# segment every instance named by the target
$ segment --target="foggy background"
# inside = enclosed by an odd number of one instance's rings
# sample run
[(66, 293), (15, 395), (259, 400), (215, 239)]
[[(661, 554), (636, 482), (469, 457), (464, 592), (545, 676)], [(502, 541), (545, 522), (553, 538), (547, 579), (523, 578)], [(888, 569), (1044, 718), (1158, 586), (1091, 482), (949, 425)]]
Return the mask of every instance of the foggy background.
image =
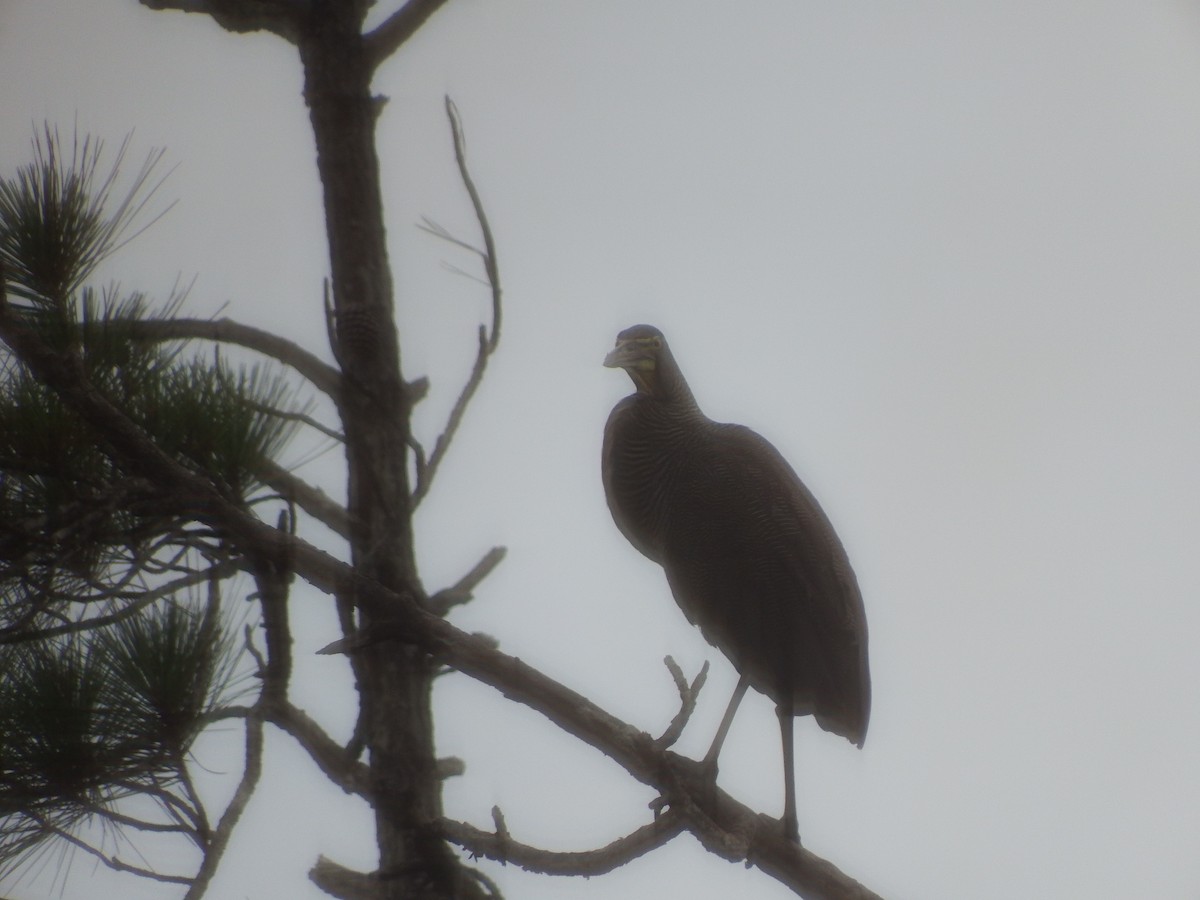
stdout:
[[(674, 607), (661, 572), (624, 542), (606, 511), (598, 470), (602, 425), (629, 379), (600, 365), (618, 330), (639, 321), (662, 327), (705, 413), (760, 430), (789, 458), (836, 524), (858, 574), (868, 613), (874, 706), (863, 751), (801, 719), (797, 727), (800, 830), (806, 845), (887, 898), (1194, 897), (1200, 894), (1198, 583), (1200, 412), (1200, 8), (1183, 0), (913, 3), (452, 0), (380, 71), (374, 88), (389, 99), (378, 130), (405, 376), (433, 380), (416, 422), (429, 447), (465, 379), (490, 302), (486, 289), (446, 269), (475, 260), (414, 227), (423, 214), (475, 242), (475, 221), (456, 174), (442, 95), (451, 94), (464, 117), (470, 162), (495, 232), (506, 303), (500, 352), (418, 518), (422, 575), (430, 592), (454, 582), (497, 543), (510, 555), (453, 622), (498, 637), (502, 647), (646, 731), (661, 733), (678, 705), (662, 656), (673, 654), (691, 677), (706, 658), (714, 668), (679, 750), (696, 757), (706, 749), (737, 676)], [(43, 120), (106, 137), (110, 153), (134, 130), (128, 170), (159, 145), (175, 168), (161, 194), (179, 205), (104, 267), (103, 277), (165, 300), (177, 278), (196, 279), (186, 310), (270, 328), (329, 358), (320, 301), (327, 260), (314, 152), (295, 49), (270, 35), (232, 36), (205, 17), (146, 10), (131, 0), (0, 0), (0, 173), (11, 176)], [(605, 758), (488, 688), (451, 673), (435, 689), (439, 751), (467, 762), (445, 791), (447, 814), (486, 828), (498, 803), (516, 840), (557, 849), (592, 849), (648, 821), (651, 795)], [(376, 865), (370, 810), (331, 787), (287, 737), (270, 731), (266, 773), (208, 896), (218, 898), (324, 897), (305, 877), (319, 853), (364, 871)], [(481, 862), (509, 898), (791, 897), (762, 873), (709, 856), (685, 837), (603, 878), (557, 879)], [(292, 603), (298, 669), (292, 697), (340, 738), (349, 734), (353, 700), (344, 660), (312, 655), (337, 634), (330, 600), (298, 584)], [(720, 783), (741, 801), (777, 816), (782, 810), (782, 773), (772, 704), (751, 692), (722, 751)], [(10, 897), (174, 897), (183, 891), (109, 873), (77, 853), (64, 883), (50, 860), (27, 880), (0, 886)], [(336, 497), (343, 494), (340, 450), (302, 434), (284, 460)], [(231, 728), (196, 745), (215, 791), (240, 774), (241, 733)]]

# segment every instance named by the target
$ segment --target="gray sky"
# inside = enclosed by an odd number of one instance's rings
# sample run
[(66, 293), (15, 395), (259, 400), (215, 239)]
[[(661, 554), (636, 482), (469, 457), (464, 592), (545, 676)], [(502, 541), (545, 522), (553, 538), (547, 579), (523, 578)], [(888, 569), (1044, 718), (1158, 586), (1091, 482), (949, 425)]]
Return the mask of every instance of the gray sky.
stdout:
[[(466, 374), (487, 294), (442, 266), (471, 261), (412, 227), (423, 214), (470, 238), (474, 222), (455, 176), (441, 98), (452, 93), (465, 119), (471, 161), (497, 235), (507, 306), (501, 353), (419, 519), (425, 583), (433, 590), (455, 580), (495, 543), (511, 554), (455, 623), (495, 635), (505, 648), (648, 731), (660, 732), (676, 708), (662, 656), (670, 652), (692, 673), (708, 658), (715, 668), (682, 750), (703, 753), (736, 677), (674, 608), (661, 573), (630, 548), (611, 524), (598, 478), (600, 434), (610, 406), (629, 390), (625, 376), (599, 366), (618, 329), (642, 320), (662, 326), (707, 414), (756, 427), (792, 461), (837, 524), (861, 580), (870, 626), (875, 705), (865, 750), (802, 723), (798, 728), (800, 828), (806, 844), (888, 898), (1186, 897), (1200, 893), (1198, 610), (1200, 260), (1200, 8), (1184, 1), (860, 2), (451, 2), (381, 74), (375, 87), (390, 98), (379, 131), (406, 374), (434, 380), (418, 421), (430, 440)], [(0, 5), (0, 169), (26, 161), (31, 128), (46, 119), (118, 140), (133, 128), (135, 155), (164, 144), (177, 167), (164, 190), (180, 205), (106, 268), (106, 276), (165, 298), (177, 275), (198, 276), (190, 307), (273, 328), (327, 355), (319, 306), (326, 261), (313, 152), (294, 51), (271, 36), (233, 37), (203, 18), (146, 11), (131, 0), (4, 0)], [(597, 846), (645, 821), (650, 796), (599, 755), (483, 687), (451, 674), (438, 685), (439, 748), (468, 762), (446, 793), (448, 814), (485, 826), (499, 803), (516, 839), (569, 850)], [(286, 738), (273, 736), (269, 771), (211, 897), (318, 897), (304, 875), (318, 853), (366, 870), (375, 864), (367, 810), (327, 786)], [(688, 837), (606, 878), (554, 880), (487, 865), (509, 898), (786, 897), (764, 875), (708, 857)], [(741, 800), (777, 815), (783, 798), (777, 732), (769, 701), (750, 696), (722, 753), (721, 783)], [(342, 661), (309, 655), (332, 637), (327, 600), (299, 589), (296, 700), (344, 735), (351, 701)], [(135, 896), (170, 896), (76, 860), (64, 896), (96, 896), (100, 883)], [(338, 453), (327, 452), (300, 472), (340, 495)], [(234, 767), (218, 734), (199, 747), (201, 761), (218, 773)], [(36, 898), (49, 878), (9, 892)], [(298, 441), (295, 461), (322, 445)]]

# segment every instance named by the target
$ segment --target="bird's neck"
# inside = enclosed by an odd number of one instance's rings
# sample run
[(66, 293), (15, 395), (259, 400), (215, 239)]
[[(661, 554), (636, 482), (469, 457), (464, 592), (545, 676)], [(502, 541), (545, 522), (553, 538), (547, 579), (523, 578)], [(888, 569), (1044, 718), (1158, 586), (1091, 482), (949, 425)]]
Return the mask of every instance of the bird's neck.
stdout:
[(682, 412), (692, 412), (699, 413), (699, 409), (691, 390), (678, 367), (668, 360), (666, 365), (660, 364), (652, 378), (637, 382), (638, 392), (657, 400), (665, 402)]

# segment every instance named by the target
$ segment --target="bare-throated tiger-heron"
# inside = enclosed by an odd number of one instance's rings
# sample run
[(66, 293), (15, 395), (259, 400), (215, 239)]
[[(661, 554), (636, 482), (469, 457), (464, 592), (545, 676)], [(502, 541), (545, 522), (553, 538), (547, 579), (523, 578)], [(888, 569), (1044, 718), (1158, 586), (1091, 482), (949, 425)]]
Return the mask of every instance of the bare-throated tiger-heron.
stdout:
[(618, 528), (642, 554), (662, 565), (675, 601), (708, 641), (728, 657), (740, 674), (739, 682), (705, 762), (714, 767), (724, 737), (748, 685), (775, 701), (782, 734), (785, 778), (784, 833), (790, 840), (799, 841), (795, 796), (793, 717), (812, 714), (821, 727), (862, 747), (868, 726), (870, 693), (865, 612), (858, 584), (842, 544), (818, 502), (772, 444), (745, 426), (713, 422), (701, 412), (660, 330), (641, 324), (622, 331), (603, 364), (627, 371), (637, 390), (614, 406), (605, 428), (601, 469), (608, 505)]

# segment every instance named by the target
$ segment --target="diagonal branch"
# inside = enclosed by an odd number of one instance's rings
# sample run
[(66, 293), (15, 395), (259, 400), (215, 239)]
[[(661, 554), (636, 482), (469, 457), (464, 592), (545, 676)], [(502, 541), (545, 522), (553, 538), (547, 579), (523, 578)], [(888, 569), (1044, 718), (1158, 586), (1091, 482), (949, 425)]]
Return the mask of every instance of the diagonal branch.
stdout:
[(482, 637), (460, 633), (451, 636), (452, 627), (442, 619), (433, 631), (447, 634), (438, 655), (454, 668), (501, 691), (505, 696), (539, 712), (562, 729), (601, 750), (636, 779), (659, 790), (672, 808), (682, 812), (687, 827), (709, 850), (729, 860), (756, 866), (802, 897), (847, 900), (879, 900), (878, 896), (817, 855), (784, 839), (778, 820), (752, 811), (712, 783), (702, 764), (656, 747), (654, 739), (517, 659), (492, 648)]
[(369, 67), (373, 69), (394, 54), (447, 0), (409, 0), (405, 4), (371, 32), (364, 36)]
[(350, 519), (347, 510), (321, 490), (289, 472), (269, 458), (264, 458), (259, 462), (256, 474), (283, 497), (295, 504), (343, 538), (350, 539)]
[(556, 852), (513, 841), (505, 829), (491, 834), (466, 823), (445, 819), (440, 820), (440, 827), (446, 838), (466, 850), (474, 857), (481, 856), (505, 863), (512, 862), (526, 870), (543, 874), (587, 877), (608, 873), (665, 844), (684, 830), (683, 818), (674, 811), (670, 811), (631, 833), (595, 850), (576, 852)]

